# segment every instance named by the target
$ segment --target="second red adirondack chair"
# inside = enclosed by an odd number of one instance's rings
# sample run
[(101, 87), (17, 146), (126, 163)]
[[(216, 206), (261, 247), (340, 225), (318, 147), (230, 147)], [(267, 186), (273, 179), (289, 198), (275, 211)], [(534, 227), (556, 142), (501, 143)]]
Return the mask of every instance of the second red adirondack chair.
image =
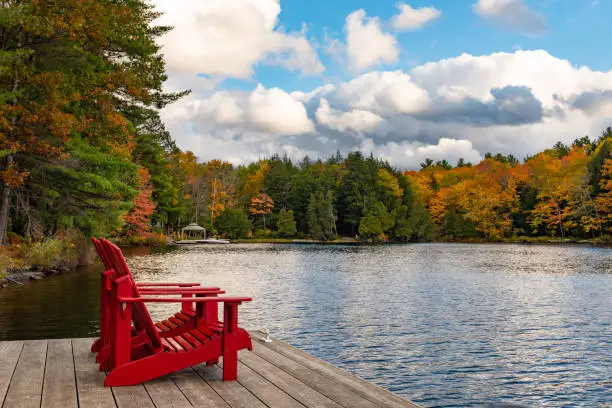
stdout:
[[(153, 302), (167, 302), (183, 303), (186, 298), (157, 298), (149, 296), (141, 296), (133, 280), (124, 275), (111, 277), (110, 312), (109, 316), (111, 331), (111, 358), (110, 371), (105, 381), (106, 386), (124, 386), (133, 385), (203, 362), (216, 361), (223, 356), (223, 380), (228, 381), (237, 379), (238, 351), (245, 348), (252, 350), (251, 338), (247, 331), (238, 327), (238, 307), (242, 302), (251, 301), (251, 297), (190, 297), (189, 301), (195, 303), (196, 328), (175, 336), (162, 338), (151, 318), (145, 304)], [(224, 303), (222, 330), (211, 330), (203, 306), (217, 303)], [(132, 323), (143, 328), (143, 337), (147, 340), (137, 345), (133, 345)]]
[[(101, 275), (100, 336), (92, 345), (92, 352), (97, 353), (96, 360), (100, 365), (100, 370), (107, 370), (110, 366), (111, 349), (110, 304), (109, 300), (111, 285), (111, 278), (119, 276), (128, 276), (139, 293), (150, 295), (177, 295), (186, 299), (182, 304), (181, 311), (163, 321), (156, 323), (155, 326), (159, 332), (161, 337), (170, 337), (179, 335), (196, 327), (195, 309), (192, 302), (187, 301), (188, 298), (194, 295), (203, 296), (213, 296), (226, 293), (218, 288), (202, 288), (196, 283), (135, 283), (135, 282), (119, 248), (107, 240), (92, 238), (95, 247), (106, 269)], [(204, 307), (204, 311), (207, 315), (207, 322), (210, 326), (209, 329), (218, 331), (222, 329), (217, 317), (218, 311), (217, 304), (213, 303)], [(132, 330), (133, 339), (131, 343), (134, 348), (148, 339), (137, 322)]]

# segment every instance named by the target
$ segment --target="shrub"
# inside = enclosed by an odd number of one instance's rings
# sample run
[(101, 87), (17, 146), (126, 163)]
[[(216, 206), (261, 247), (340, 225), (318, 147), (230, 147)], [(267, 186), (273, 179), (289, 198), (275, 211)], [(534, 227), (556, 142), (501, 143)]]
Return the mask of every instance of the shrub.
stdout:
[(35, 268), (49, 270), (47, 269), (74, 267), (79, 264), (79, 251), (75, 242), (64, 237), (55, 237), (26, 245), (21, 248), (21, 256), (25, 264)]

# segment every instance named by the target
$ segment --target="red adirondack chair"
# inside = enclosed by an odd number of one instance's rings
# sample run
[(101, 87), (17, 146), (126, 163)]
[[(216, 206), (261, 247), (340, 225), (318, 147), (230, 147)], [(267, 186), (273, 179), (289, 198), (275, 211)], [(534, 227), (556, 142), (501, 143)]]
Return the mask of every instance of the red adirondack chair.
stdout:
[[(245, 348), (252, 350), (251, 338), (247, 331), (238, 327), (238, 307), (242, 302), (251, 301), (251, 297), (205, 297), (191, 296), (188, 301), (195, 303), (196, 328), (187, 331), (177, 336), (161, 337), (158, 328), (154, 325), (145, 304), (152, 302), (185, 303), (185, 297), (175, 298), (163, 298), (139, 295), (138, 287), (128, 275), (110, 277), (111, 287), (110, 305), (111, 337), (111, 362), (104, 386), (123, 386), (134, 385), (199, 363), (216, 361), (223, 355), (223, 381), (229, 381), (237, 379), (238, 351)], [(224, 303), (223, 323), (220, 331), (211, 329), (203, 305)], [(133, 345), (132, 324), (143, 328), (147, 341)]]
[[(179, 335), (196, 327), (197, 320), (194, 305), (186, 299), (194, 295), (205, 296), (213, 296), (226, 293), (218, 288), (202, 288), (196, 283), (135, 283), (123, 256), (119, 248), (107, 240), (91, 238), (95, 247), (105, 266), (105, 271), (101, 274), (100, 317), (100, 336), (93, 344), (91, 350), (97, 354), (96, 359), (102, 371), (109, 369), (109, 361), (111, 354), (111, 327), (110, 310), (111, 278), (117, 276), (128, 276), (135, 285), (138, 292), (150, 295), (179, 295), (187, 300), (182, 303), (182, 310), (167, 319), (154, 324), (162, 337), (170, 337)], [(221, 326), (218, 320), (218, 311), (217, 304), (213, 303), (204, 307), (204, 311), (207, 315), (207, 322), (212, 330), (221, 330)], [(132, 345), (137, 348), (140, 343), (147, 341), (147, 337), (142, 327), (137, 322), (132, 330)]]

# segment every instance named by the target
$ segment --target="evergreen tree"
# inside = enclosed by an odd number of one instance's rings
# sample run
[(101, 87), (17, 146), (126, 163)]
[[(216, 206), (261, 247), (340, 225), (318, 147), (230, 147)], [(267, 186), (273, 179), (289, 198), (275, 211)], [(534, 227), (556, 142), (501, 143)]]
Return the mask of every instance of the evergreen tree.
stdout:
[(321, 191), (319, 191), (312, 195), (309, 202), (308, 213), (308, 223), (310, 234), (314, 239), (328, 241), (336, 238), (336, 217), (333, 206), (333, 198), (331, 192), (325, 194)]
[[(135, 127), (126, 114), (136, 106), (153, 106), (158, 109), (178, 98), (183, 94), (165, 94), (161, 89), (165, 80), (164, 63), (155, 38), (168, 31), (168, 27), (153, 27), (152, 22), (159, 16), (145, 0), (115, 2), (88, 0), (43, 1), (23, 0), (0, 7), (0, 54), (0, 126), (3, 169), (0, 174), (3, 181), (0, 203), (0, 244), (4, 242), (11, 208), (15, 217), (31, 218), (32, 214), (45, 213), (46, 208), (40, 208), (39, 204), (59, 199), (53, 194), (66, 194), (63, 206), (68, 214), (101, 210), (71, 196), (80, 197), (86, 192), (86, 200), (96, 200), (100, 206), (109, 194), (112, 187), (130, 180), (131, 191), (111, 201), (134, 198), (137, 185), (136, 165), (130, 173), (118, 175), (104, 183), (84, 184), (80, 181), (97, 179), (95, 174), (77, 174), (71, 169), (88, 167), (88, 162), (98, 162), (109, 155), (130, 164), (134, 145)], [(115, 210), (106, 215), (119, 216)], [(19, 195), (11, 196), (19, 188)], [(74, 203), (76, 208), (65, 208)], [(78, 136), (78, 142), (69, 143)]]
[(283, 237), (290, 237), (295, 236), (297, 231), (296, 226), (296, 222), (294, 216), (294, 214), (292, 210), (287, 211), (284, 207), (279, 213), (277, 222), (279, 235)]
[(384, 233), (382, 225), (381, 220), (371, 213), (370, 213), (361, 219), (359, 226), (359, 233), (360, 239), (368, 241), (372, 240), (376, 241), (384, 239)]
[(251, 230), (252, 224), (245, 212), (239, 209), (227, 208), (216, 218), (215, 225), (216, 229), (224, 236), (233, 239), (246, 238)]
[(349, 154), (346, 160), (345, 165), (347, 173), (342, 178), (341, 183), (338, 189), (338, 206), (339, 224), (343, 233), (354, 235), (362, 217), (367, 198), (368, 190), (372, 187), (368, 182), (369, 167), (360, 152), (354, 152)]

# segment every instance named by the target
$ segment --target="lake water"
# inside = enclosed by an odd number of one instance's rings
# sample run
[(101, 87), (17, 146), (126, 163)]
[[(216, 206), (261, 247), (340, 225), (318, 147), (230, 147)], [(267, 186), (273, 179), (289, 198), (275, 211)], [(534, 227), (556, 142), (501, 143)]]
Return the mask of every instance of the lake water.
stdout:
[[(612, 407), (612, 249), (583, 246), (548, 246), (497, 244), (417, 244), (413, 245), (362, 246), (262, 245), (191, 246), (150, 254), (148, 250), (130, 251), (128, 262), (138, 280), (155, 281), (195, 281), (224, 288), (229, 294), (254, 296), (254, 301), (240, 307), (241, 325), (246, 328), (268, 328), (272, 335), (389, 389), (427, 407), (464, 407), (508, 403), (532, 407)], [(0, 339), (13, 339), (88, 336), (96, 334), (99, 296), (99, 266), (0, 291)], [(163, 305), (152, 310), (153, 317), (164, 318), (175, 306)]]

